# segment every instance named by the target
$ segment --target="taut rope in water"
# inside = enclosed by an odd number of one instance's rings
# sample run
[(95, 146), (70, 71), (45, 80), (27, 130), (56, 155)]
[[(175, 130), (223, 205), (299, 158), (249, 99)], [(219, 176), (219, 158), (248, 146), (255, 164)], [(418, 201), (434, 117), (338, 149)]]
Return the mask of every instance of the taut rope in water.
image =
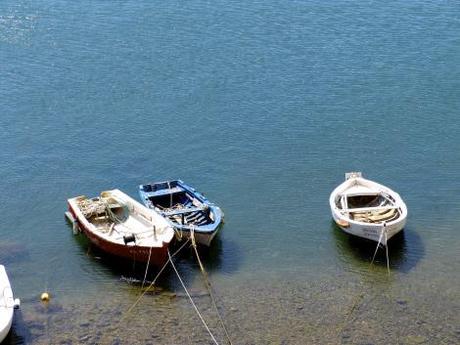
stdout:
[[(191, 303), (207, 331), (213, 340), (214, 344), (219, 345), (215, 337), (198, 309), (179, 274), (179, 273), (173, 262), (172, 258), (184, 248), (187, 243), (191, 240), (204, 280), (207, 289), (213, 305), (226, 336), (228, 344), (232, 345), (232, 343), (222, 317), (219, 312), (211, 287), (208, 277), (200, 258), (197, 249), (196, 241), (195, 240), (194, 228), (192, 225), (190, 238), (185, 241), (178, 250), (177, 250), (171, 255), (168, 248), (167, 250), (168, 256), (168, 261), (163, 266), (150, 284), (127, 311), (119, 320), (119, 322), (125, 318), (133, 309), (154, 284), (166, 267), (168, 263), (170, 263), (175, 272)], [(145, 274), (142, 284), (142, 288), (144, 287), (150, 259), (150, 251)]]
[(380, 246), (384, 231), (384, 229), (383, 227), (377, 244), (377, 245), (370, 265), (372, 265), (376, 256), (379, 246)]
[[(119, 320), (121, 320), (134, 309), (134, 308), (139, 302), (142, 298), (150, 289), (155, 283), (156, 281), (167, 266), (170, 261), (170, 259), (168, 259), (168, 260), (163, 266), (150, 284), (141, 294), (138, 298), (133, 304), (127, 311), (124, 316)], [(175, 251), (171, 257), (173, 257), (182, 250), (189, 241), (188, 238), (177, 251)], [(169, 254), (169, 249), (168, 251), (168, 256)]]
[[(118, 326), (130, 313), (137, 305), (143, 297), (155, 283), (156, 281), (167, 266), (171, 259), (173, 257), (181, 251), (189, 241), (189, 239), (182, 244), (182, 246), (171, 255), (170, 254), (168, 249), (168, 256), (169, 256), (168, 260), (163, 266), (157, 274), (151, 283), (146, 289), (131, 306), (116, 322), (116, 326), (118, 327)], [(103, 338), (107, 335), (105, 334), (104, 333)]]
[(210, 282), (208, 278), (207, 272), (206, 272), (202, 263), (199, 255), (197, 249), (194, 232), (194, 226), (191, 226), (191, 234), (192, 246), (194, 249), (195, 254), (201, 270), (205, 283), (205, 285), (207, 289), (212, 302), (214, 308), (218, 317), (225, 334), (228, 342), (231, 345), (232, 345), (232, 343), (228, 333), (227, 329), (223, 320), (219, 312), (212, 290)]
[(387, 267), (388, 275), (390, 275), (389, 257), (389, 255), (388, 242), (387, 233), (385, 230), (385, 237), (386, 247), (385, 245), (386, 251), (386, 255)]
[(187, 295), (190, 300), (191, 303), (198, 315), (203, 324), (211, 337), (213, 341), (216, 345), (220, 345), (219, 344), (210, 330), (203, 317), (199, 311), (197, 307), (189, 293), (178, 272), (172, 260), (172, 258), (170, 254), (168, 248), (168, 252), (169, 260), (179, 280)]
[(388, 240), (386, 228), (386, 224), (384, 222), (382, 229), (373, 257), (370, 265), (372, 266), (378, 250), (382, 240), (383, 236), (385, 236), (385, 243), (386, 255), (386, 259), (388, 275), (390, 275), (389, 259), (388, 248)]
[(147, 275), (150, 262), (152, 249), (152, 246), (150, 246), (149, 254), (147, 263), (145, 271), (144, 277), (141, 288), (142, 290), (144, 287), (144, 286), (146, 279)]

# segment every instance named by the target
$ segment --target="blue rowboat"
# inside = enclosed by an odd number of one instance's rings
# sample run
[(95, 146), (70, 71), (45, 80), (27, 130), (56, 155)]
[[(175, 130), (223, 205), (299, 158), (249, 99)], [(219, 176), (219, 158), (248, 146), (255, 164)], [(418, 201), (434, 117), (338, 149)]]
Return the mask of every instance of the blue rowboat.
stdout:
[(147, 207), (155, 210), (168, 220), (172, 226), (188, 238), (193, 230), (196, 242), (208, 246), (216, 234), (223, 219), (223, 213), (221, 209), (212, 203), (202, 194), (180, 180), (169, 180), (171, 181), (156, 182), (139, 186), (139, 193), (143, 202)]

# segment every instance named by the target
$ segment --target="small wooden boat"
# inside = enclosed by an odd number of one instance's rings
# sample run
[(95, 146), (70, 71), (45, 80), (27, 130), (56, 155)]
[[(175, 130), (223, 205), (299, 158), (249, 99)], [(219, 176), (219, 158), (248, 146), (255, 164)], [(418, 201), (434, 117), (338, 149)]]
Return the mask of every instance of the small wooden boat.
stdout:
[(14, 300), (13, 294), (9, 280), (4, 266), (0, 264), (0, 343), (4, 340), (10, 331), (13, 319), (14, 309), (19, 306), (19, 299)]
[(172, 180), (170, 181), (152, 183), (139, 186), (139, 193), (142, 200), (147, 207), (154, 209), (168, 220), (172, 226), (184, 233), (186, 236), (190, 236), (190, 232), (193, 231), (197, 243), (203, 244), (209, 246), (223, 220), (223, 213), (220, 208), (212, 203), (200, 193), (180, 180)]
[(375, 241), (380, 243), (386, 246), (388, 240), (404, 228), (407, 216), (407, 208), (400, 195), (389, 188), (377, 183), (363, 178), (361, 172), (354, 172), (345, 174), (345, 181), (340, 185), (331, 193), (329, 201), (333, 218), (337, 225), (344, 231), (350, 234)]
[(68, 217), (73, 218), (74, 228), (84, 233), (92, 243), (107, 253), (123, 258), (149, 263), (156, 266), (162, 265), (168, 260), (167, 249), (174, 236), (174, 230), (166, 220), (156, 212), (147, 208), (118, 189), (102, 192), (100, 196), (91, 199), (83, 196), (68, 199), (69, 212)]

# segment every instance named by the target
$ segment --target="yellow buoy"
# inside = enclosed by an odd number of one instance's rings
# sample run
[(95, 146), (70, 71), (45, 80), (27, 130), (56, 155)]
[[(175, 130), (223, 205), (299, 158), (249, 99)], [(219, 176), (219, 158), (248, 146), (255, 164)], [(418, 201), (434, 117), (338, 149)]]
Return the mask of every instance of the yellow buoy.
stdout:
[(41, 295), (41, 297), (40, 297), (42, 302), (48, 302), (50, 300), (50, 296), (49, 293), (45, 292), (44, 291)]

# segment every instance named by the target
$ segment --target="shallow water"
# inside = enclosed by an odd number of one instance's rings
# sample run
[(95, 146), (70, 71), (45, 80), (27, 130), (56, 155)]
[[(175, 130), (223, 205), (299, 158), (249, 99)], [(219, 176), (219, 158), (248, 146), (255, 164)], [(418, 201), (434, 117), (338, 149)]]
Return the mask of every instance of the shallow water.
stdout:
[[(392, 1), (388, 3), (332, 1), (278, 2), (201, 1), (154, 3), (147, 1), (41, 1), (1, 1), (0, 6), (0, 105), (1, 142), (0, 261), (6, 265), (17, 297), (23, 300), (7, 344), (122, 344), (126, 343), (185, 344), (212, 344), (171, 269), (159, 281), (162, 291), (147, 294), (130, 314), (126, 312), (142, 292), (139, 284), (130, 284), (125, 278), (143, 279), (143, 268), (108, 260), (71, 231), (64, 218), (67, 198), (82, 194), (93, 196), (106, 189), (119, 188), (137, 199), (137, 185), (150, 181), (181, 177), (223, 208), (227, 220), (211, 249), (203, 257), (234, 344), (311, 344), (424, 343), (451, 344), (460, 343), (459, 292), (460, 199), (459, 195), (460, 148), (458, 113), (460, 109), (460, 8), (453, 3)], [(380, 253), (374, 266), (370, 267), (374, 247), (343, 234), (332, 224), (328, 203), (329, 192), (353, 169), (398, 191), (409, 206), (407, 229), (390, 243), (390, 276), (387, 272), (384, 253)], [(177, 266), (220, 342), (225, 342), (191, 251), (177, 258)], [(52, 298), (47, 306), (39, 302), (40, 292), (50, 291)]]

